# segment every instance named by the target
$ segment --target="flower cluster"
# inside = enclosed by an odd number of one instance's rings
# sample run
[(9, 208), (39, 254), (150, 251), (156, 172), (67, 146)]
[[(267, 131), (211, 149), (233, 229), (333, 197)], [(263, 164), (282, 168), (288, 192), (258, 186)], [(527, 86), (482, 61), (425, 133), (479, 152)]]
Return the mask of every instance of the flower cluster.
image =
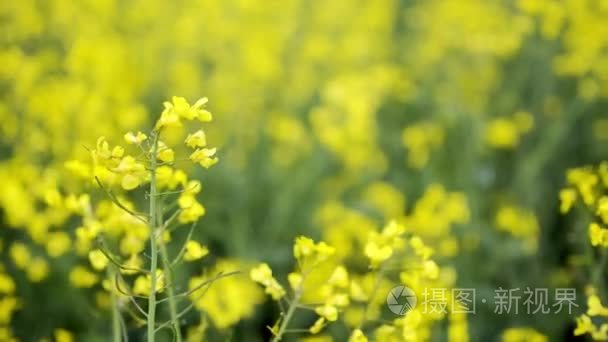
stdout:
[[(162, 140), (160, 136), (176, 134), (170, 130), (186, 126), (191, 121), (210, 122), (213, 116), (203, 108), (208, 99), (204, 98), (191, 105), (182, 97), (173, 97), (171, 102), (165, 102), (165, 107), (152, 131), (148, 133), (130, 131), (123, 135), (127, 146), (111, 145), (105, 137), (98, 138), (95, 148), (91, 150), (92, 161), (91, 165), (75, 160), (67, 163), (75, 174), (97, 185), (107, 199), (99, 199), (95, 205), (88, 194), (62, 196), (57, 194), (50, 196), (49, 202), (71, 209), (71, 213), (81, 217), (82, 223), (76, 230), (76, 249), (78, 253), (88, 258), (89, 267), (81, 265), (75, 266), (68, 277), (73, 286), (79, 288), (93, 288), (100, 284), (99, 296), (110, 295), (115, 317), (132, 304), (140, 313), (145, 313), (138, 298), (148, 298), (148, 312), (139, 319), (147, 323), (149, 341), (153, 341), (156, 333), (156, 306), (160, 303), (157, 296), (164, 296), (169, 305), (170, 317), (177, 339), (181, 338), (177, 299), (186, 295), (176, 293), (176, 287), (173, 283), (172, 271), (179, 263), (199, 261), (209, 254), (209, 249), (191, 238), (196, 223), (205, 213), (205, 207), (196, 199), (202, 188), (201, 181), (189, 179), (187, 172), (177, 165), (189, 161), (207, 168), (217, 163), (215, 148), (208, 148), (204, 130), (199, 129), (183, 138), (182, 146), (171, 146)], [(179, 227), (186, 224), (192, 225), (185, 239), (175, 256), (170, 256), (167, 245), (171, 242)], [(132, 199), (134, 192), (145, 185), (149, 188), (146, 197), (149, 201), (148, 210), (140, 210)], [(66, 244), (58, 234), (49, 246), (51, 253), (64, 254)], [(13, 245), (15, 258), (26, 265), (27, 250)], [(150, 246), (149, 265), (142, 257)], [(188, 149), (194, 150), (188, 158), (179, 158)], [(207, 288), (211, 286), (212, 280), (202, 283)], [(206, 157), (200, 158), (202, 152)]]
[[(276, 279), (272, 276), (272, 272), (269, 266), (263, 263), (252, 269), (250, 273), (251, 279), (265, 287), (265, 292), (269, 295), (283, 307), (281, 303), (286, 302), (288, 308), (284, 315), (271, 330), (275, 336), (273, 340), (278, 341), (291, 330), (287, 328), (293, 315), (297, 309), (309, 309), (315, 312), (318, 316), (313, 325), (308, 328), (310, 334), (319, 334), (328, 323), (338, 320), (339, 312), (349, 305), (348, 289), (350, 284), (348, 272), (344, 266), (340, 265), (335, 266), (334, 261), (335, 249), (322, 241), (317, 243), (307, 237), (301, 236), (296, 238), (293, 248), (293, 253), (297, 263), (297, 270), (288, 274), (288, 282), (293, 294), (286, 298), (286, 292)], [(316, 299), (314, 304), (306, 304), (302, 302), (306, 299), (311, 297), (309, 291), (319, 295)], [(324, 278), (323, 284), (318, 283), (319, 275)], [(329, 270), (329, 277), (325, 272)]]
[[(578, 202), (591, 214), (592, 220), (588, 225), (588, 242), (601, 255), (605, 255), (608, 244), (608, 162), (604, 161), (597, 166), (588, 166), (571, 169), (567, 173), (567, 186), (559, 192), (561, 214), (569, 213)], [(573, 335), (583, 335), (588, 334), (595, 340), (608, 340), (608, 324), (605, 319), (608, 315), (608, 308), (603, 306), (596, 288), (603, 286), (603, 278), (590, 274), (590, 284), (587, 289), (587, 312), (576, 319), (577, 326)], [(591, 266), (599, 275), (603, 271), (604, 263), (600, 260), (605, 257), (594, 255)]]

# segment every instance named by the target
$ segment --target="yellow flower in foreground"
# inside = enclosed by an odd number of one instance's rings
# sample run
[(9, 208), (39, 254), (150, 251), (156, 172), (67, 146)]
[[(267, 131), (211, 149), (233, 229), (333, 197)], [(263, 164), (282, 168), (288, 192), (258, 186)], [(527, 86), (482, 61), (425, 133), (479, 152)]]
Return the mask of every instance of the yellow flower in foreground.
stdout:
[(312, 239), (304, 236), (300, 236), (295, 239), (295, 242), (293, 248), (294, 257), (296, 258), (303, 272), (307, 271), (307, 268), (316, 266), (320, 263), (327, 260), (331, 256), (335, 254), (335, 249), (324, 242), (315, 243)]
[(203, 167), (207, 169), (216, 164), (220, 160), (216, 157), (214, 157), (216, 153), (216, 148), (203, 148), (195, 150), (190, 156), (189, 159), (195, 163), (199, 164)]
[(210, 112), (202, 108), (208, 101), (207, 97), (197, 100), (191, 107), (185, 98), (181, 97), (173, 96), (171, 102), (164, 102), (164, 109), (159, 119), (156, 124), (156, 129), (160, 129), (164, 127), (177, 127), (181, 126), (181, 119), (192, 120), (196, 119), (203, 122), (207, 122), (212, 121), (212, 116)]
[(573, 333), (574, 333), (575, 336), (579, 336), (584, 334), (589, 333), (591, 334), (595, 332), (596, 328), (593, 324), (590, 317), (586, 315), (582, 315), (576, 319), (577, 326)]
[(132, 190), (136, 188), (145, 181), (148, 174), (146, 170), (144, 165), (138, 162), (134, 157), (130, 156), (126, 156), (120, 160), (120, 162), (113, 171), (122, 175), (121, 185), (123, 189), (128, 190)]
[(263, 263), (250, 270), (250, 278), (254, 281), (264, 286), (265, 288), (265, 292), (271, 296), (275, 301), (281, 298), (285, 295), (285, 291), (279, 283), (274, 279), (272, 275), (272, 271), (267, 263)]
[(204, 122), (212, 121), (212, 117), (210, 113), (202, 108), (208, 101), (208, 98), (204, 97), (198, 100), (191, 106), (188, 103), (185, 98), (181, 97), (173, 96), (172, 99), (172, 109), (176, 114), (185, 119), (190, 120), (197, 119)]
[(185, 141), (185, 144), (189, 147), (194, 148), (201, 147), (201, 148), (206, 146), (207, 145), (205, 132), (201, 130), (198, 130), (197, 132), (188, 135)]
[(608, 317), (608, 308), (604, 307), (601, 303), (600, 298), (596, 295), (591, 295), (588, 299), (587, 303), (588, 307), (587, 315), (592, 316), (604, 316)]
[(317, 334), (326, 326), (326, 322), (325, 318), (321, 317), (319, 318), (318, 318), (312, 326), (308, 329), (311, 334)]
[(177, 218), (180, 223), (189, 223), (197, 221), (201, 216), (205, 215), (205, 209), (196, 199), (193, 195), (187, 193), (183, 193), (178, 200), (178, 204), (182, 210)]
[(170, 148), (163, 142), (159, 140), (157, 148), (157, 156), (159, 160), (169, 163), (174, 161), (174, 151)]
[(140, 132), (137, 132), (137, 134), (132, 133), (134, 132), (129, 132), (124, 135), (124, 137), (125, 141), (129, 144), (139, 144), (147, 139), (147, 137), (144, 133)]
[(336, 307), (332, 305), (325, 304), (325, 305), (317, 307), (314, 311), (320, 316), (331, 322), (336, 321), (338, 317), (338, 312)]
[(313, 253), (315, 245), (313, 240), (307, 237), (300, 236), (295, 239), (293, 254), (294, 253), (294, 258), (299, 259), (309, 256)]
[(296, 272), (293, 272), (288, 274), (288, 281), (290, 285), (291, 288), (295, 290), (301, 286), (303, 278), (301, 274)]

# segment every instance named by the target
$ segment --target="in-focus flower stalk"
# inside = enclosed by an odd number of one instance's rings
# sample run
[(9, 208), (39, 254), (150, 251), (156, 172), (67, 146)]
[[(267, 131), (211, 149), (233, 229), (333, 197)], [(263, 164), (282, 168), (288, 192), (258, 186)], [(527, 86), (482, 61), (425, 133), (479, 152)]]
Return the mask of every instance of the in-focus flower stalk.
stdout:
[(153, 135), (152, 152), (150, 159), (150, 172), (149, 215), (150, 241), (151, 256), (150, 271), (150, 293), (148, 298), (147, 337), (148, 342), (154, 342), (155, 338), (156, 312), (156, 296), (157, 274), (158, 265), (157, 226), (157, 197), (156, 170), (157, 162), (156, 158), (158, 147), (159, 132), (155, 132)]
[(303, 293), (303, 285), (305, 278), (303, 274), (302, 280), (298, 287), (294, 291), (294, 295), (293, 299), (289, 302), (289, 306), (286, 312), (278, 331), (277, 331), (272, 340), (272, 342), (279, 342), (287, 330), (290, 322), (294, 314), (300, 303), (301, 298)]

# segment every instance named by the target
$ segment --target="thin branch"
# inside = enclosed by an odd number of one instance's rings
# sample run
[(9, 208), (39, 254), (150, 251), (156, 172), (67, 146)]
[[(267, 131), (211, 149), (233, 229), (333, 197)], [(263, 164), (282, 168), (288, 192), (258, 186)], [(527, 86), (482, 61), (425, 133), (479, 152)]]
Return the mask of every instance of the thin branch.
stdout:
[(119, 273), (115, 274), (115, 285), (117, 290), (122, 294), (128, 297), (131, 297), (145, 299), (149, 298), (145, 296), (141, 296), (133, 294), (130, 290), (128, 286), (126, 286), (128, 290), (129, 291), (125, 291), (120, 287), (119, 282), (119, 277), (124, 283), (124, 278), (123, 280)]
[(182, 246), (179, 253), (171, 263), (171, 267), (175, 266), (181, 259), (185, 253), (188, 240), (189, 241), (190, 241), (195, 225), (196, 227), (196, 222), (191, 225), (191, 226), (186, 239)]
[[(128, 295), (124, 295), (129, 299), (142, 315), (147, 319), (147, 313), (138, 305), (133, 296)], [(123, 294), (125, 293), (119, 290), (118, 291)]]
[[(178, 294), (175, 295), (175, 298), (184, 297), (186, 297), (192, 294), (200, 289), (205, 286), (209, 285), (218, 280), (223, 278), (241, 273), (240, 271), (231, 271), (233, 272), (224, 273), (220, 273), (211, 279), (202, 282), (192, 289), (188, 291)], [(158, 301), (158, 303), (165, 302), (163, 301), (168, 301), (168, 298), (162, 298), (164, 299)]]
[(284, 332), (285, 334), (292, 333), (308, 333), (311, 331), (308, 329), (285, 329)]
[[(224, 274), (220, 273), (213, 279), (204, 282), (190, 291), (184, 294), (182, 294), (186, 296), (189, 294), (194, 292), (202, 287), (215, 281), (221, 278), (240, 273), (240, 271), (231, 272)], [(190, 305), (189, 305), (179, 313), (178, 313), (176, 318), (178, 319), (190, 311), (194, 306), (197, 301), (204, 296), (210, 287), (211, 286), (207, 286), (202, 293), (191, 301)], [(156, 332), (161, 329), (165, 326), (171, 324), (171, 321), (167, 321), (157, 328), (155, 331)], [(177, 297), (182, 295), (175, 295)]]
[(141, 217), (148, 217), (148, 215), (143, 213), (138, 213), (134, 212), (123, 205), (113, 193), (105, 187), (103, 185), (97, 176), (95, 176), (96, 181), (101, 188), (105, 191), (108, 196), (112, 201), (115, 204), (120, 208), (129, 214), (141, 221), (147, 225), (149, 223), (144, 219)]
[(139, 272), (141, 273), (148, 274), (148, 271), (143, 269), (135, 268), (128, 267), (121, 264), (112, 257), (108, 251), (106, 251), (106, 245), (104, 241), (100, 239), (98, 239), (98, 245), (99, 249), (104, 255), (111, 262), (122, 270)]
[[(196, 301), (197, 301), (204, 296), (210, 287), (206, 287), (200, 296), (196, 297), (187, 307), (177, 314), (176, 318), (178, 319), (180, 318), (191, 310), (194, 306)], [(171, 324), (172, 322), (173, 321), (169, 320), (160, 325), (155, 331), (156, 332), (162, 329), (166, 326)]]
[(121, 314), (119, 317), (120, 321), (121, 329), (123, 337), (123, 341), (126, 342), (128, 342), (128, 336), (126, 323)]
[(167, 230), (170, 225), (178, 216), (182, 211), (181, 209), (177, 210), (165, 221), (165, 222), (162, 227), (162, 230)]
[[(127, 313), (135, 320), (137, 325), (141, 326), (146, 324), (146, 319), (139, 317), (137, 313), (132, 310), (133, 309), (128, 306), (125, 306)], [(125, 330), (126, 328), (126, 322), (125, 324)]]

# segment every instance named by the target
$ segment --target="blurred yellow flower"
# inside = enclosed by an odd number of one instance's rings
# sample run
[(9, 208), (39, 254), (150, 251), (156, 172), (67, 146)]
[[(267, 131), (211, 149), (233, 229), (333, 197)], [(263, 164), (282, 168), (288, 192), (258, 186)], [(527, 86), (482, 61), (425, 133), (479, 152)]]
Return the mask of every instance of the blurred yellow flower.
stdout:
[(79, 288), (89, 288), (95, 285), (99, 280), (97, 275), (86, 268), (81, 266), (76, 266), (70, 271), (69, 278), (70, 282), (74, 287)]
[(331, 322), (336, 321), (338, 317), (338, 311), (336, 307), (332, 305), (325, 304), (325, 305), (315, 308), (315, 312), (320, 316)]
[(47, 253), (52, 257), (58, 257), (68, 252), (71, 246), (71, 240), (68, 234), (64, 232), (55, 232), (47, 234), (46, 247)]
[(348, 342), (367, 342), (368, 340), (367, 338), (361, 330), (362, 329), (355, 329), (351, 334), (348, 340)]
[(198, 260), (206, 256), (210, 252), (206, 246), (201, 246), (198, 242), (193, 240), (189, 240), (186, 244), (185, 248), (184, 259), (186, 261), (193, 261)]
[(54, 333), (55, 341), (58, 342), (71, 342), (75, 341), (73, 334), (67, 330), (63, 329), (55, 329), (53, 335)]
[(28, 265), (26, 269), (27, 276), (30, 281), (35, 283), (40, 282), (45, 279), (48, 275), (49, 271), (49, 267), (48, 262), (44, 259), (40, 257), (34, 257)]
[(97, 249), (90, 252), (89, 251), (88, 257), (90, 262), (94, 269), (99, 271), (104, 270), (107, 266), (109, 261), (105, 254), (102, 251)]
[(575, 190), (571, 188), (565, 188), (567, 189), (562, 189), (559, 194), (560, 200), (560, 212), (564, 214), (569, 212), (572, 207), (576, 201), (577, 195), (576, 190)]

